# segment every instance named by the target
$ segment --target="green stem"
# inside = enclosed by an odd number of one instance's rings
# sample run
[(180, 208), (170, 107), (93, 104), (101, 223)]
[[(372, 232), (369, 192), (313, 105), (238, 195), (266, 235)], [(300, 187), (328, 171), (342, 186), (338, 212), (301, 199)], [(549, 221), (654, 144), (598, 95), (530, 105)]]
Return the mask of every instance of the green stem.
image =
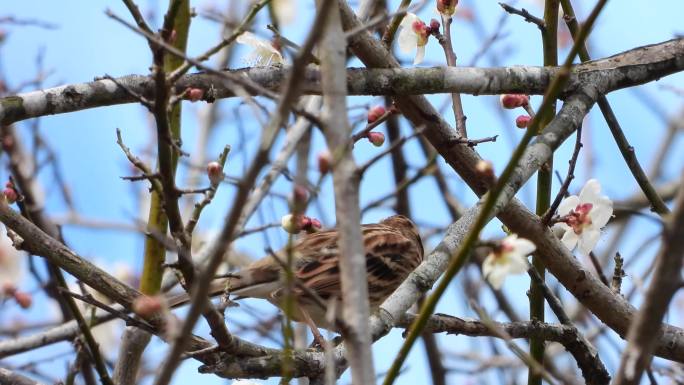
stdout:
[(409, 333), (396, 358), (387, 373), (382, 385), (391, 385), (397, 377), (404, 362), (412, 346), (420, 335), (439, 300), (455, 275), (465, 263), (471, 251), (479, 237), (480, 232), (491, 216), (497, 200), (513, 173), (527, 146), (538, 131), (540, 126), (540, 118), (551, 111), (556, 98), (567, 82), (572, 64), (580, 48), (584, 43), (599, 14), (608, 0), (599, 0), (580, 31), (574, 44), (563, 65), (551, 83), (548, 89), (537, 114), (532, 120), (525, 134), (514, 151), (500, 178), (491, 190), (481, 198), (482, 206), (480, 213), (451, 261), (437, 287), (424, 303), (417, 317), (409, 329)]
[[(145, 241), (143, 271), (141, 277), (140, 290), (145, 294), (151, 295), (156, 293), (160, 290), (163, 273), (163, 264), (165, 260), (165, 247), (152, 235), (147, 235)], [(185, 53), (190, 22), (190, 13), (189, 0), (183, 0), (180, 5), (174, 0), (170, 0), (169, 6), (179, 6), (174, 22), (175, 40), (172, 45)], [(150, 209), (148, 217), (148, 228), (151, 234), (167, 234), (168, 220), (162, 208), (162, 198), (157, 191), (152, 191), (150, 201)], [(169, 117), (169, 122), (174, 141), (180, 139), (180, 129), (181, 103), (177, 103), (171, 110)], [(164, 70), (167, 74), (182, 65), (183, 59), (173, 55), (166, 55), (164, 62)], [(174, 171), (177, 165), (178, 156), (174, 153), (172, 158)]]
[[(559, 0), (545, 0), (544, 19), (546, 28), (542, 29), (543, 57), (544, 66), (558, 66), (557, 43), (557, 35)], [(542, 216), (548, 209), (551, 202), (551, 190), (553, 178), (553, 154), (549, 159), (540, 169), (537, 176), (537, 191), (536, 214)], [(544, 322), (544, 299), (541, 285), (533, 281), (530, 284), (529, 298), (530, 308), (530, 319)], [(535, 361), (544, 366), (544, 340), (540, 338), (530, 338), (530, 354)], [(555, 115), (556, 105), (555, 100), (547, 113), (540, 117), (540, 131), (544, 129), (547, 124), (551, 122)], [(528, 385), (542, 385), (542, 376), (540, 372), (530, 368), (528, 375)], [(532, 264), (539, 273), (542, 283), (545, 275), (545, 267), (541, 259), (537, 255), (533, 255)]]

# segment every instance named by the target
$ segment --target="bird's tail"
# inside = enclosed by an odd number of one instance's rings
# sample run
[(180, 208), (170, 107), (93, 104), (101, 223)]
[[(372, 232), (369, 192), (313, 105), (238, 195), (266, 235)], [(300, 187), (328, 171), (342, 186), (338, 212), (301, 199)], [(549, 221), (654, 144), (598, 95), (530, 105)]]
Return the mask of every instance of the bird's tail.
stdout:
[[(274, 269), (270, 266), (263, 266), (257, 262), (254, 265), (228, 277), (214, 280), (210, 285), (209, 294), (211, 297), (223, 294), (227, 294), (240, 297), (263, 298), (268, 299), (276, 291), (280, 288), (279, 275), (279, 270)], [(169, 307), (174, 308), (184, 305), (190, 301), (190, 297), (187, 292), (170, 297), (168, 300)]]

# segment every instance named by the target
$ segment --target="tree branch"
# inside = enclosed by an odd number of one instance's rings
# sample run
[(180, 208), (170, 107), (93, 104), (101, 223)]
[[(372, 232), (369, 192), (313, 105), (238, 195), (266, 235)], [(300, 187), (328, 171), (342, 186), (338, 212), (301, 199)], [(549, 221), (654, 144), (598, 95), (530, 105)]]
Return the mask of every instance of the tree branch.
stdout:
[[(459, 93), (477, 95), (494, 95), (509, 93), (543, 94), (559, 68), (553, 67), (515, 66), (517, 67), (489, 68), (463, 67), (347, 69), (347, 86), (349, 95), (415, 95), (445, 93)], [(154, 85), (150, 76), (130, 75), (117, 79), (128, 91), (106, 78), (87, 83), (73, 84), (0, 98), (0, 123), (7, 124), (35, 117), (64, 113), (105, 106), (138, 102), (129, 92), (131, 91), (148, 99), (154, 99)], [(684, 37), (657, 44), (636, 48), (611, 57), (574, 66), (568, 83), (561, 93), (561, 98), (586, 85), (594, 85), (604, 93), (649, 82), (683, 70), (684, 63), (676, 59), (684, 53)], [(214, 74), (196, 73), (181, 77), (174, 87), (174, 92), (179, 94), (189, 87), (211, 90), (216, 99), (237, 96), (231, 87), (225, 85), (225, 79)], [(256, 67), (245, 69), (224, 71), (234, 77), (242, 76), (270, 91), (280, 90), (290, 70), (286, 67)], [(320, 94), (320, 71), (309, 67), (299, 79), (303, 94)], [(350, 44), (354, 43), (362, 33), (351, 37)]]

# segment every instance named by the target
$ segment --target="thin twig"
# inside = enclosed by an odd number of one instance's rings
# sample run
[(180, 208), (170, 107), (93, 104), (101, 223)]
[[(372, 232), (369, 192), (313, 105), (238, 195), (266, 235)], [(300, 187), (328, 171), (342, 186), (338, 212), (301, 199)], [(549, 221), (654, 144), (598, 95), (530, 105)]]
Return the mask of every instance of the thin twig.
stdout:
[(537, 17), (529, 13), (525, 8), (519, 9), (521, 10), (501, 2), (498, 4), (507, 12), (511, 14), (522, 16), (526, 22), (534, 24), (542, 31), (547, 27), (543, 19)]
[(582, 127), (580, 124), (576, 131), (576, 140), (572, 155), (569, 161), (569, 165), (567, 174), (552, 204), (542, 218), (542, 223), (548, 225), (551, 221), (551, 220), (562, 200), (566, 196), (570, 184), (574, 178), (574, 172), (580, 150), (582, 147), (581, 139)]

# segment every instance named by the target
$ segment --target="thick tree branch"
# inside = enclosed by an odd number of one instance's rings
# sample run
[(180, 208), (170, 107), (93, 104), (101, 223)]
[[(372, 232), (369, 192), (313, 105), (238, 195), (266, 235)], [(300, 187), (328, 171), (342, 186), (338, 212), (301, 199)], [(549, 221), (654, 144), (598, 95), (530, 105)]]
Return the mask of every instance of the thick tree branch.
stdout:
[(42, 383), (33, 380), (20, 374), (14, 372), (4, 368), (0, 368), (0, 383), (4, 384), (15, 385), (42, 385)]
[(45, 258), (50, 262), (74, 276), (87, 285), (100, 292), (110, 299), (123, 305), (127, 308), (131, 307), (133, 300), (141, 294), (134, 289), (122, 283), (114, 277), (78, 255), (63, 244), (45, 233), (32, 223), (9, 207), (3, 199), (0, 203), (0, 221), (19, 235), (24, 240), (18, 247), (31, 253)]
[[(528, 66), (492, 68), (459, 67), (347, 69), (348, 95), (416, 95), (454, 92), (476, 95), (494, 95), (509, 93), (543, 94), (558, 69)], [(652, 81), (684, 69), (684, 37), (656, 44), (637, 48), (611, 57), (574, 66), (569, 82), (561, 95), (566, 95), (588, 84), (596, 86), (604, 93)], [(126, 90), (108, 79), (100, 79), (92, 82), (68, 85), (0, 98), (0, 123), (7, 124), (35, 117), (64, 113), (104, 106), (138, 102)], [(198, 88), (210, 93), (216, 99), (236, 96), (230, 87), (226, 87), (225, 80), (216, 75), (198, 73), (182, 76), (175, 86), (175, 92), (180, 93), (189, 87)], [(289, 72), (289, 67), (255, 67), (253, 68), (227, 71), (234, 75), (245, 76), (251, 81), (269, 90), (278, 90)], [(148, 99), (154, 99), (154, 82), (149, 76), (131, 75), (116, 79), (119, 84)], [(300, 79), (303, 94), (320, 94), (320, 71), (309, 67)], [(357, 34), (350, 38), (351, 45), (363, 34)]]

